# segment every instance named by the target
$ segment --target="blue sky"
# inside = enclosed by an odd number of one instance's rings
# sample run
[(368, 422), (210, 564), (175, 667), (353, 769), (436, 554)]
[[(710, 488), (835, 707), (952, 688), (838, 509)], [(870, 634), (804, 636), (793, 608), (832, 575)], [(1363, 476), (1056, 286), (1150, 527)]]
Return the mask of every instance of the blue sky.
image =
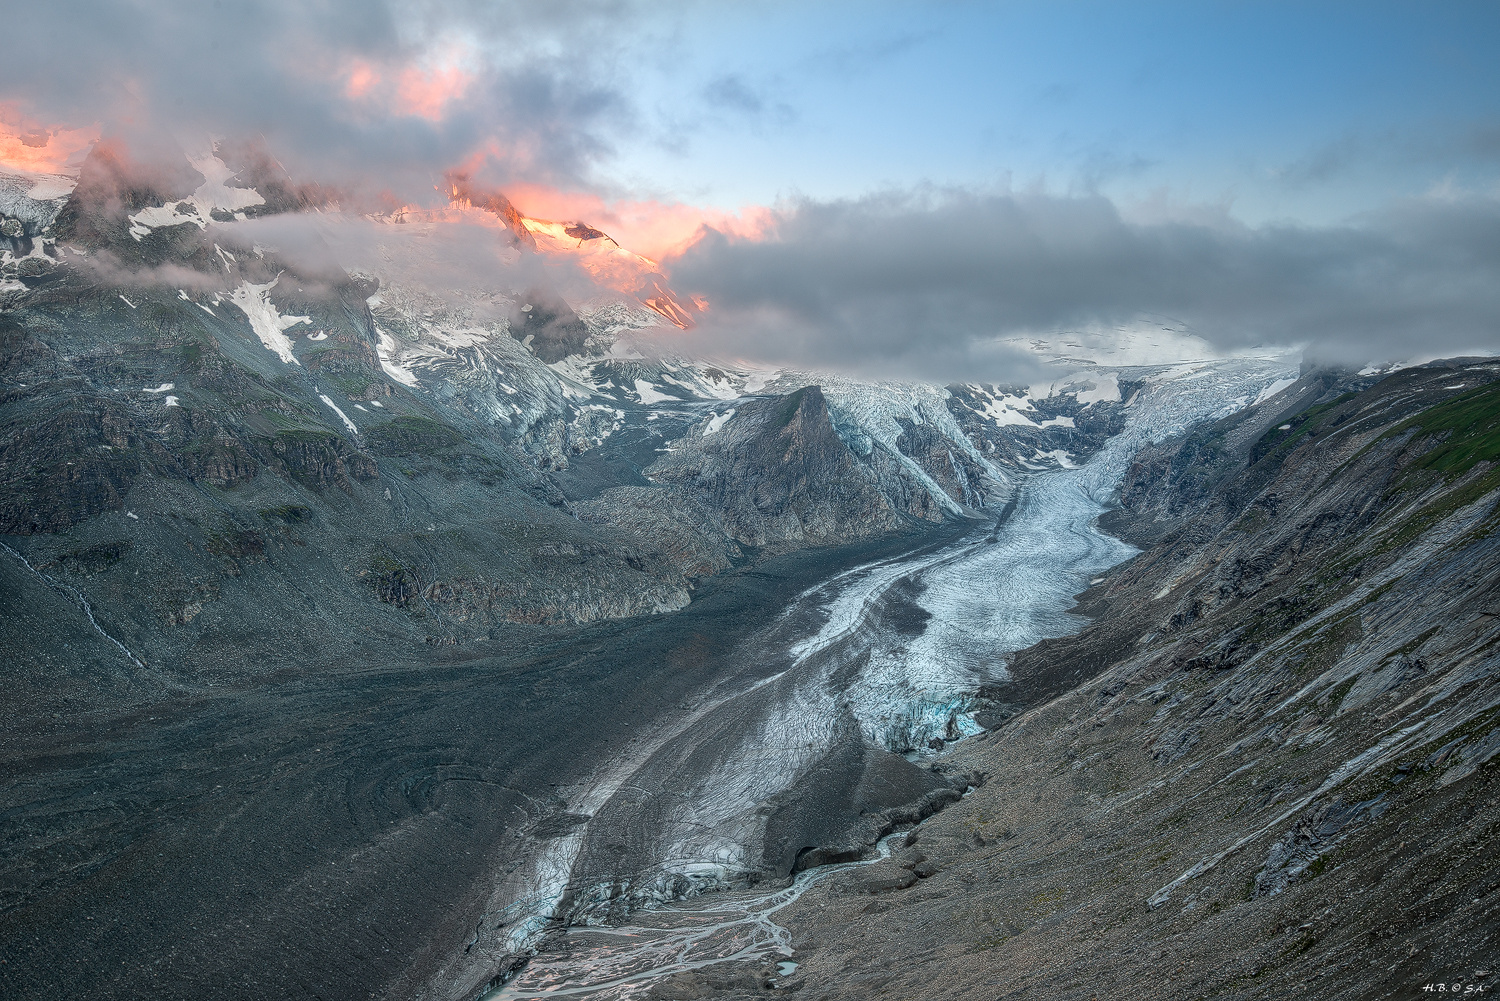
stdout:
[(1122, 203), (1227, 204), (1240, 220), (1326, 221), (1449, 184), (1488, 192), (1500, 177), (1500, 3), (1065, 3), (794, 4), (693, 8), (647, 23), (618, 65), (616, 83), (640, 116), (612, 139), (617, 155), (598, 164), (604, 184), (714, 204), (769, 203), (788, 195), (827, 199), (924, 184), (1072, 193), (1098, 190)]
[[(926, 185), (977, 190), (1107, 194), (1128, 212), (1230, 208), (1238, 220), (1325, 222), (1444, 187), (1493, 193), (1500, 175), (1500, 2), (1038, 2), (818, 3), (651, 0), (246, 0), (188, 11), (175, 0), (58, 0), (24, 7), (7, 19), (11, 44), (0, 66), (0, 123), (15, 115), (47, 125), (264, 135), (301, 174), (326, 178), (355, 171), (410, 198), (431, 190), (434, 177), (486, 149), (500, 150), (494, 180), (728, 208), (794, 197), (826, 200)], [(429, 103), (402, 97), (412, 74), (427, 74)], [(58, 39), (67, 39), (67, 66), (57, 60)]]

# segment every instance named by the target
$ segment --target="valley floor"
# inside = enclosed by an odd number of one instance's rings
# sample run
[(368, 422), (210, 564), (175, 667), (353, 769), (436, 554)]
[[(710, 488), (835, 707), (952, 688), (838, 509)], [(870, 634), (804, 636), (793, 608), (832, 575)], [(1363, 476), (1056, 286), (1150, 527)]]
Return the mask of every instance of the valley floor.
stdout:
[[(485, 649), (359, 647), (315, 675), (246, 689), (207, 687), (161, 699), (123, 715), (107, 708), (107, 690), (86, 709), (7, 731), (0, 738), (4, 851), (3, 913), (0, 917), (0, 994), (13, 997), (171, 998), (416, 996), (454, 951), (473, 939), (496, 875), (524, 856), (537, 825), (570, 823), (559, 791), (587, 783), (601, 762), (618, 758), (728, 675), (753, 674), (761, 666), (730, 657), (748, 635), (784, 613), (786, 597), (848, 567), (951, 538), (949, 529), (929, 539), (903, 539), (781, 556), (705, 584), (690, 607), (677, 614), (563, 629), (514, 627)], [(74, 646), (103, 643), (75, 608), (7, 557), (0, 568), (15, 614), (4, 617), (3, 655), (27, 656), (37, 630), (72, 621)]]

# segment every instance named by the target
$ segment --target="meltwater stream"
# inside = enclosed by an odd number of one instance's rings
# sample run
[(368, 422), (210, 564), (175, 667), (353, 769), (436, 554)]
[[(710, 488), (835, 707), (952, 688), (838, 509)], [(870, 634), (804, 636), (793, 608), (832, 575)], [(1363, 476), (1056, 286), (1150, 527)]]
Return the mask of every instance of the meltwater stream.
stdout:
[(584, 996), (627, 999), (664, 977), (727, 962), (761, 960), (775, 956), (783, 957), (779, 967), (785, 975), (795, 969), (790, 931), (775, 922), (774, 916), (828, 876), (890, 858), (893, 842), (904, 834), (894, 834), (882, 839), (869, 859), (821, 867), (801, 873), (786, 887), (767, 893), (715, 894), (644, 911), (640, 923), (607, 927), (578, 927), (569, 929), (567, 947), (554, 955), (537, 958), (520, 976), (485, 996), (484, 1001)]
[[(978, 732), (968, 710), (980, 685), (1003, 679), (1008, 656), (1043, 639), (1069, 634), (1085, 623), (1068, 609), (1093, 576), (1125, 560), (1136, 550), (1096, 529), (1134, 455), (1145, 444), (1246, 406), (1261, 389), (1287, 374), (1283, 363), (1244, 360), (1185, 367), (1150, 378), (1128, 407), (1128, 426), (1082, 467), (1035, 473), (1020, 483), (1007, 515), (947, 546), (856, 567), (800, 594), (744, 656), (780, 668), (711, 693), (628, 762), (617, 762), (568, 805), (582, 822), (567, 836), (553, 840), (529, 869), (530, 893), (517, 899), (511, 950), (533, 949), (542, 931), (571, 925), (569, 947), (532, 963), (489, 998), (571, 996), (628, 997), (661, 976), (727, 961), (791, 955), (790, 935), (774, 922), (774, 913), (835, 867), (813, 869), (770, 892), (746, 891), (748, 884), (782, 876), (790, 866), (767, 831), (773, 803), (853, 743), (892, 751), (924, 746), (930, 738)], [(688, 900), (709, 889), (733, 892)]]

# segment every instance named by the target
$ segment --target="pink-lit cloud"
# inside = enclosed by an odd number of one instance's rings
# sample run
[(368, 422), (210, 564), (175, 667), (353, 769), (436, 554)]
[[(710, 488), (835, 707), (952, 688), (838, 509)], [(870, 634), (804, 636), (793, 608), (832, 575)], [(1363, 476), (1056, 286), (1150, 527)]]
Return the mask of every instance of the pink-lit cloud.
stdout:
[(423, 118), (431, 122), (443, 122), (452, 104), (464, 100), (475, 85), (478, 76), (469, 67), (472, 60), (464, 47), (453, 45), (425, 55), (415, 61), (378, 63), (366, 58), (351, 58), (334, 73), (341, 95), (362, 115), (390, 114)]
[(63, 126), (48, 126), (26, 117), (12, 107), (0, 103), (0, 170), (33, 174), (76, 174), (85, 156), (101, 133), (97, 126), (74, 128)]
[(777, 217), (771, 209), (761, 206), (743, 206), (736, 211), (655, 200), (610, 200), (590, 192), (567, 190), (522, 181), (504, 186), (507, 193), (518, 209), (530, 218), (569, 222), (583, 222), (607, 233), (623, 247), (658, 262), (691, 244), (705, 227), (740, 238), (759, 239), (767, 233)]
[(343, 93), (346, 98), (356, 101), (367, 98), (380, 82), (380, 74), (370, 62), (356, 58), (347, 69)]

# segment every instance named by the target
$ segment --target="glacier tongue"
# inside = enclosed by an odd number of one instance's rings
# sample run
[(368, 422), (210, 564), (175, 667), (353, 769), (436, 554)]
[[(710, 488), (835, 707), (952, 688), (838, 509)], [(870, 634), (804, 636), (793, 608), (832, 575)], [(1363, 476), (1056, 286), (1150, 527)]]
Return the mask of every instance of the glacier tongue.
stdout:
[[(1042, 471), (1020, 480), (1009, 513), (959, 541), (851, 569), (797, 596), (743, 656), (766, 672), (756, 681), (726, 676), (723, 690), (705, 693), (696, 708), (607, 769), (568, 809), (591, 817), (511, 876), (507, 950), (528, 951), (558, 918), (587, 926), (617, 920), (624, 911), (744, 883), (767, 874), (768, 822), (781, 796), (829, 765), (851, 743), (897, 751), (922, 748), (933, 738), (954, 739), (978, 731), (970, 713), (978, 686), (1004, 677), (1007, 657), (1039, 640), (1071, 633), (1084, 624), (1069, 608), (1093, 576), (1129, 557), (1135, 550), (1096, 529), (1138, 448), (1244, 406), (1289, 372), (1284, 363), (1235, 360), (1132, 373), (1142, 387), (1125, 428), (1079, 468)], [(627, 855), (610, 855), (626, 829), (633, 842)], [(709, 962), (688, 944), (679, 959)]]
[(1174, 370), (1149, 379), (1125, 429), (1081, 467), (1036, 473), (1022, 485), (1013, 511), (984, 541), (967, 543), (949, 559), (937, 561), (914, 572), (915, 604), (929, 616), (920, 636), (903, 645), (872, 650), (868, 667), (848, 693), (871, 741), (889, 748), (916, 747), (963, 726), (963, 712), (973, 691), (983, 682), (1003, 679), (1006, 656), (1039, 641), (1077, 631), (1085, 622), (1068, 610), (1094, 575), (1128, 558), (1135, 549), (1098, 531), (1095, 520), (1110, 506), (1121, 479), (1139, 448), (1236, 409), (1287, 372), (1284, 364), (1238, 361)]

